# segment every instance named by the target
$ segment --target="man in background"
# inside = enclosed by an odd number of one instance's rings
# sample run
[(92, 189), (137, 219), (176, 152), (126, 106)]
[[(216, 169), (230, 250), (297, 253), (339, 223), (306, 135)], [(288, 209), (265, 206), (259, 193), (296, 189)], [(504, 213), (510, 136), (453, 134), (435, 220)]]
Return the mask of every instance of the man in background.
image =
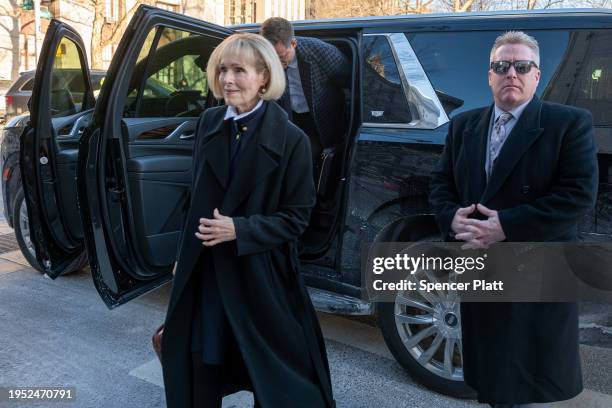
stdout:
[(344, 96), (342, 88), (349, 85), (351, 68), (348, 59), (338, 48), (319, 39), (306, 37), (295, 37), (293, 27), (288, 20), (278, 17), (272, 17), (263, 22), (260, 34), (272, 43), (286, 72), (287, 86), (284, 94), (278, 102), (288, 114), (290, 119), (307, 134), (311, 142), (313, 161), (316, 165), (323, 149), (334, 145), (341, 140), (345, 128), (342, 118), (344, 107)]

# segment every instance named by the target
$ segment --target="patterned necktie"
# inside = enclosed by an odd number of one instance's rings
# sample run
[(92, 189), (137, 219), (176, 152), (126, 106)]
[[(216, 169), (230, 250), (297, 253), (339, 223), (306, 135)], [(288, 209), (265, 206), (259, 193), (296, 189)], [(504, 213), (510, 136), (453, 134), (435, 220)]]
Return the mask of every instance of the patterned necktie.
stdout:
[(505, 125), (513, 118), (512, 113), (504, 112), (495, 120), (491, 135), (489, 146), (489, 162), (488, 175), (490, 175), (492, 171), (493, 165), (498, 156), (501, 149), (507, 137)]

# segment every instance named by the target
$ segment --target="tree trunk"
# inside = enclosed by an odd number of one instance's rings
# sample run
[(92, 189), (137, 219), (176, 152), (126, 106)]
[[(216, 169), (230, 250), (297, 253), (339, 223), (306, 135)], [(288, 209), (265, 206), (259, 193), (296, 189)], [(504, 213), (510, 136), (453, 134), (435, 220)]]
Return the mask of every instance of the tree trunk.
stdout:
[[(20, 16), (16, 9), (17, 6), (15, 5), (13, 10), (17, 13), (12, 17), (12, 29), (10, 33), (12, 48), (11, 78), (11, 80), (16, 80), (19, 75), (21, 64), (21, 51), (22, 49), (20, 45), (21, 32), (20, 27), (21, 23), (20, 20)], [(26, 51), (26, 59), (27, 57), (27, 49)], [(10, 3), (13, 5), (13, 2)]]
[(93, 27), (91, 41), (91, 69), (103, 69), (103, 51), (104, 45), (102, 41), (102, 33), (105, 22), (104, 16), (105, 12), (105, 0), (93, 0), (94, 8), (94, 12)]

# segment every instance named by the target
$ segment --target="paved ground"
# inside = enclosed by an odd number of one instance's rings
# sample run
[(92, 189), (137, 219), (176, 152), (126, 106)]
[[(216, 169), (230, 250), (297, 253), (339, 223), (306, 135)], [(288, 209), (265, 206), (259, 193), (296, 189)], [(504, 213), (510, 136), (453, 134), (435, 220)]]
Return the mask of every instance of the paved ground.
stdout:
[[(29, 267), (19, 251), (0, 253), (0, 387), (75, 387), (77, 400), (65, 406), (91, 408), (165, 407), (160, 366), (150, 346), (150, 335), (163, 319), (169, 295), (169, 284), (110, 312), (95, 292), (88, 270), (51, 280)], [(366, 321), (358, 321), (336, 316), (319, 314), (326, 342), (332, 373), (334, 393), (339, 408), (454, 407), (485, 407), (474, 402), (452, 399), (432, 392), (414, 383), (392, 358), (378, 330)], [(581, 349), (586, 390), (576, 399), (554, 405), (560, 408), (611, 408), (612, 402), (612, 313), (609, 305), (583, 304), (581, 316)], [(224, 407), (251, 407), (252, 395), (244, 392), (225, 398)], [(0, 403), (0, 407), (49, 407), (49, 403)], [(6, 225), (0, 210), (0, 240), (13, 232)]]
[[(160, 367), (150, 347), (150, 335), (163, 318), (169, 294), (169, 285), (112, 311), (107, 310), (97, 295), (87, 270), (52, 281), (28, 267), (17, 250), (0, 256), (0, 387), (45, 386), (75, 387), (77, 399), (73, 407), (163, 407), (165, 403)], [(340, 407), (479, 407), (475, 402), (451, 399), (434, 393), (415, 384), (392, 358), (376, 328), (345, 318), (321, 314), (320, 318), (326, 340), (332, 373), (335, 396)], [(558, 407), (612, 408), (612, 349), (605, 347), (582, 345), (582, 352), (586, 390), (579, 398)], [(224, 407), (249, 407), (250, 394), (240, 393), (225, 399)], [(29, 407), (33, 404), (1, 404), (8, 407)]]

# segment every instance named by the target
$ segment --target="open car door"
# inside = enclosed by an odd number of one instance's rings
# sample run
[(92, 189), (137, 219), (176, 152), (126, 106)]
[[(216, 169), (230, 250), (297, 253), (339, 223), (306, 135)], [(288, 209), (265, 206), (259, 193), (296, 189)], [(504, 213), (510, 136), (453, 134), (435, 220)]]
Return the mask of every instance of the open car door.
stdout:
[(206, 81), (206, 64), (214, 48), (233, 31), (186, 16), (147, 6), (140, 6), (126, 30), (114, 56), (100, 94), (92, 122), (83, 137), (79, 152), (78, 175), (78, 192), (85, 239), (95, 286), (108, 307), (113, 308), (159, 286), (170, 279), (177, 252), (177, 247), (189, 201), (195, 124), (200, 114), (214, 102)]
[(24, 194), (27, 205), (31, 237), (40, 269), (53, 278), (63, 273), (82, 268), (87, 262), (82, 237), (81, 221), (78, 213), (76, 183), (75, 184), (78, 143), (84, 129), (90, 121), (94, 104), (94, 98), (83, 40), (71, 26), (54, 19), (50, 23), (43, 43), (36, 73), (30, 105), (30, 122), (23, 132), (20, 143), (20, 162)]

